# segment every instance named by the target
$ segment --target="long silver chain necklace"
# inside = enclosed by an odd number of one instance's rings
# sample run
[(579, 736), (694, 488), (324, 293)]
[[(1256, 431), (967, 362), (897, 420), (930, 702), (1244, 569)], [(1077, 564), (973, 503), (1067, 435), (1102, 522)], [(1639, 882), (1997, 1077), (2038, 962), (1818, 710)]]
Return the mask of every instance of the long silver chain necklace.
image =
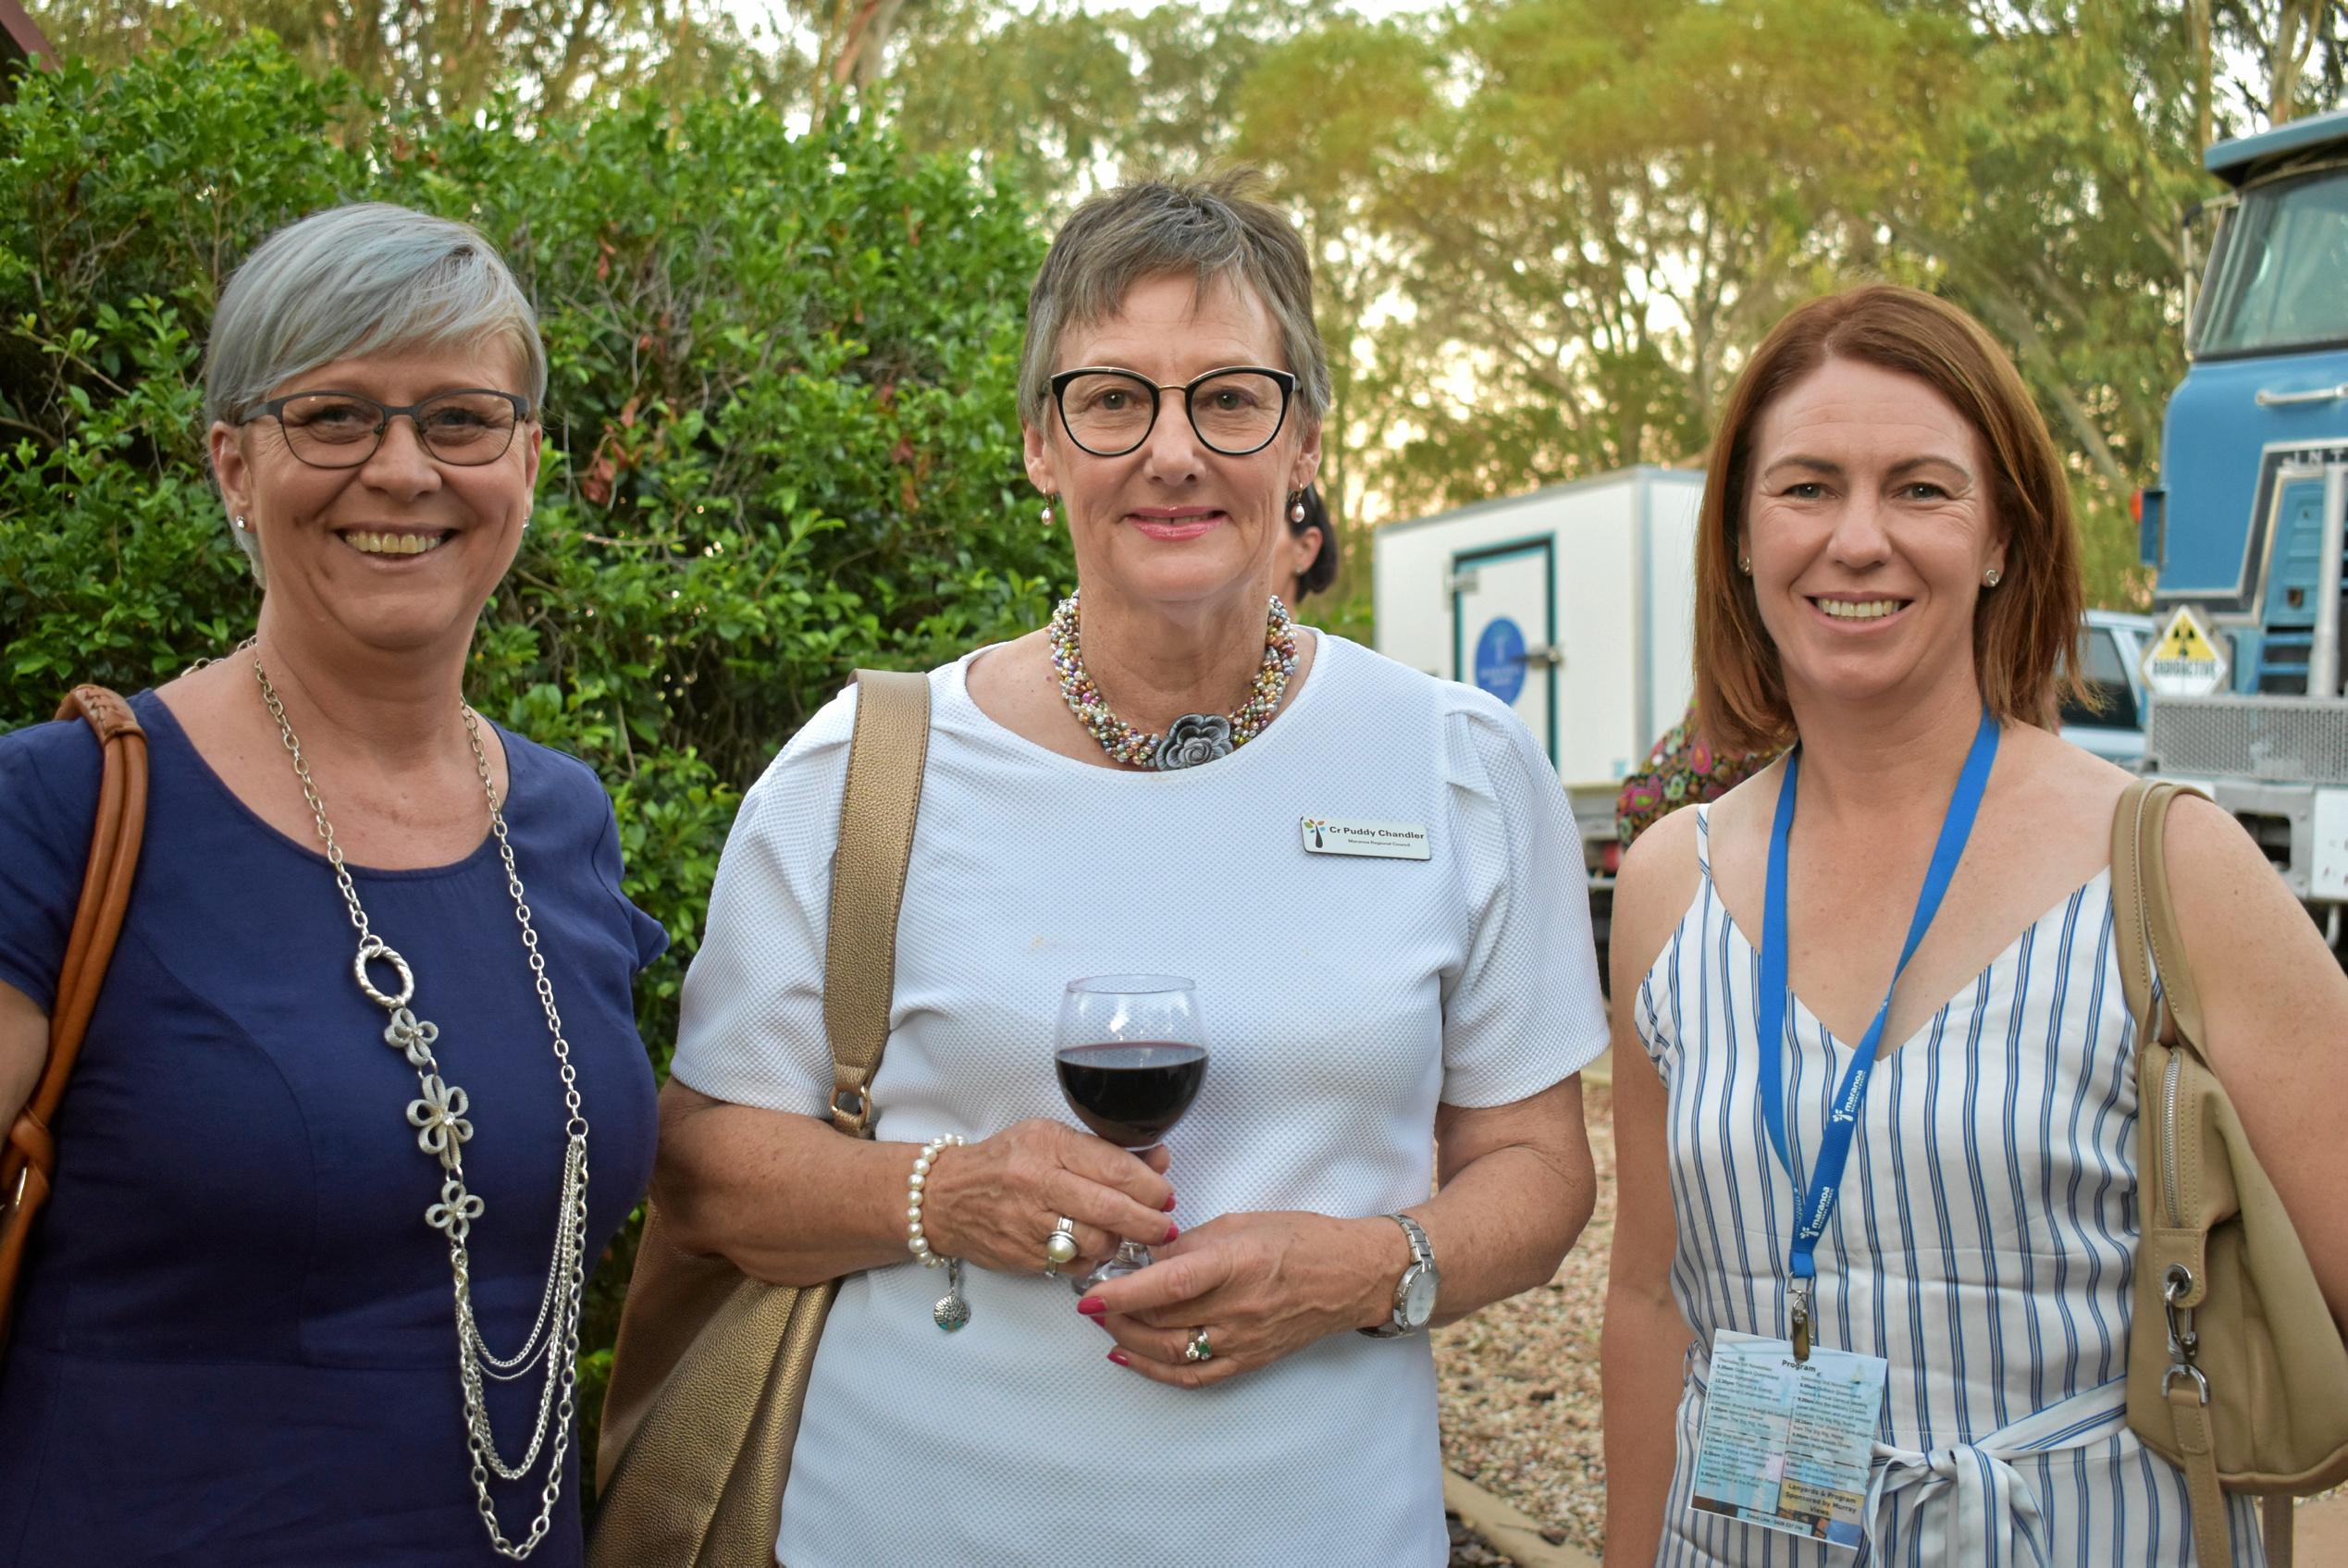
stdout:
[[(473, 710), (459, 704), (538, 993), (550, 1033), (566, 1109), (566, 1147), (552, 1255), (536, 1320), (525, 1346), (512, 1357), (496, 1357), (484, 1341), (473, 1305), (467, 1238), (485, 1204), (465, 1187), (461, 1150), (474, 1134), (465, 1091), (445, 1081), (433, 1049), (440, 1031), (410, 1008), (415, 980), (404, 957), (373, 932), (290, 721), (256, 651), (251, 661), (265, 702), (279, 731), (359, 939), (352, 970), (360, 990), (390, 1016), (381, 1037), (416, 1070), (421, 1094), (405, 1110), (420, 1151), (438, 1161), (443, 1176), (439, 1201), (425, 1210), (425, 1222), (444, 1235), (450, 1252), (465, 1424), (477, 1510), (497, 1552), (514, 1561), (525, 1560), (548, 1533), (560, 1494), (575, 1406), (575, 1366), (586, 1273), (587, 1131), (575, 1071)], [(543, 1359), (548, 1363), (533, 1435), (520, 1462), (509, 1465), (499, 1452), (486, 1406), (485, 1380), (515, 1381)], [(520, 1482), (535, 1468), (551, 1425), (554, 1439), (540, 1507), (525, 1538), (516, 1545), (503, 1534), (489, 1490), (488, 1475)], [(369, 972), (379, 962), (397, 977), (397, 992), (380, 991)]]
[(1269, 599), (1263, 655), (1244, 702), (1228, 715), (1195, 713), (1176, 718), (1163, 735), (1141, 731), (1114, 713), (1085, 668), (1081, 652), (1081, 595), (1073, 593), (1057, 605), (1045, 632), (1065, 702), (1076, 719), (1115, 761), (1147, 770), (1178, 770), (1225, 757), (1260, 734), (1278, 710), (1297, 661), (1298, 647), (1291, 614), (1277, 595)]

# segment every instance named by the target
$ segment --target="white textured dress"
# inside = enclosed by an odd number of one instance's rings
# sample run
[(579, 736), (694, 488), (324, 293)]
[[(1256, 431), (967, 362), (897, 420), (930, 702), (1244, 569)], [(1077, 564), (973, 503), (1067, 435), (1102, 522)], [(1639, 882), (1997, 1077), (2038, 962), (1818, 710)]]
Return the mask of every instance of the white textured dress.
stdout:
[[(1757, 946), (1728, 915), (1711, 881), (1708, 808), (1698, 807), (1699, 892), (1636, 994), (1635, 1025), (1667, 1090), (1667, 1141), (1677, 1235), (1672, 1290), (1695, 1336), (1678, 1416), (1677, 1465), (1656, 1562), (1660, 1568), (2192, 1568), (2191, 1512), (2183, 1474), (2143, 1447), (2126, 1426), (2123, 1396), (2138, 1222), (2136, 1046), (2114, 954), (2108, 870), (2057, 902), (1879, 1064), (1869, 1087), (1836, 1206), (1816, 1253), (1818, 1343), (1889, 1362), (1866, 1542), (1855, 1553), (1713, 1515), (1690, 1514), (1687, 1503), (1713, 1334), (1722, 1329), (1782, 1338), (1790, 1318), (1785, 1270), (1797, 1192), (1763, 1130), (1758, 1073), (1786, 1073), (1788, 1149), (1805, 1177), (1852, 1051), (1792, 996), (1782, 1043), (1756, 1040)], [(2231, 1499), (2233, 1564), (2263, 1565), (2253, 1498)]]
[[(1579, 842), (1561, 788), (1529, 734), (1500, 703), (1323, 634), (1309, 677), (1283, 716), (1232, 756), (1184, 772), (1143, 774), (1086, 765), (1034, 746), (985, 717), (967, 694), (968, 659), (933, 673), (933, 730), (899, 934), (891, 1038), (874, 1089), (880, 1139), (919, 1142), (951, 1131), (976, 1140), (1030, 1116), (1070, 1120), (1051, 1062), (1057, 1007), (1068, 980), (1109, 971), (1193, 976), (1211, 1055), (1203, 1094), (1169, 1140), (1180, 1223), (1191, 1228), (1225, 1211), (1292, 1209), (1363, 1217), (1424, 1201), (1432, 1184), (1432, 1128), (1439, 1101), (1474, 1108), (1519, 1101), (1577, 1071), (1605, 1045)], [(1447, 1561), (1432, 1358), (1427, 1340), (1338, 1334), (1275, 1365), (1199, 1392), (1162, 1387), (1106, 1361), (1109, 1343), (1060, 1279), (970, 1270), (970, 1325), (948, 1337), (931, 1321), (945, 1276), (908, 1262), (847, 1278), (822, 1340), (782, 1514), (778, 1559), (791, 1568), (945, 1563), (1187, 1568), (1316, 1563), (1434, 1568)], [(704, 944), (687, 979), (674, 1076), (729, 1102), (820, 1115), (832, 1084), (820, 1010), (832, 858), (852, 723), (852, 692), (814, 715), (747, 798), (723, 856)], [(1308, 817), (1423, 825), (1432, 845), (1426, 862), (1306, 854), (1300, 825)]]

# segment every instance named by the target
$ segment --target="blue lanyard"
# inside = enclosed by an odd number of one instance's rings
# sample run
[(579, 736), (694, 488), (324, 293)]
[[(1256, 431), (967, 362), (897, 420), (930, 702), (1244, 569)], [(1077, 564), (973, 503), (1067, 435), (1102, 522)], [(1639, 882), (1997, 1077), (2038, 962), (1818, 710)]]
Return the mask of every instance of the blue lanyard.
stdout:
[[(1809, 1189), (1801, 1198), (1788, 1266), (1797, 1281), (1796, 1336), (1798, 1353), (1807, 1354), (1808, 1282), (1815, 1278), (1814, 1249), (1831, 1216), (1885, 1026), (1893, 990), (1937, 912), (1971, 833), (1997, 749), (1999, 732), (1995, 720), (1985, 710), (1946, 814), (1891, 985), (1865, 1033), (1830, 1109)], [(1786, 893), (1788, 844), (1795, 814), (1799, 759), (1798, 747), (1788, 756), (1770, 844), (1757, 1023), (1765, 1062), (1760, 1075), (1764, 1124), (1779, 1161), (1794, 1176), (1786, 1128), (1784, 1072), (1780, 1058), (1788, 994)]]

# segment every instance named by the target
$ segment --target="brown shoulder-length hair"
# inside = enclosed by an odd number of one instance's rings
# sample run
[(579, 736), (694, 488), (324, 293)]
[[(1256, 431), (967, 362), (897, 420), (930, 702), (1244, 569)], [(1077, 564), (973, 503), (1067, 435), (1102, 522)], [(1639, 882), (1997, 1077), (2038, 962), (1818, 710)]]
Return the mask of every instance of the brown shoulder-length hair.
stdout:
[(1779, 750), (1798, 739), (1776, 649), (1762, 623), (1751, 581), (1737, 569), (1737, 542), (1747, 512), (1751, 448), (1761, 416), (1779, 396), (1830, 359), (1844, 359), (1916, 377), (1954, 404), (1977, 432), (1991, 463), (1996, 517), (2009, 536), (1999, 585), (1983, 592), (1974, 620), (1974, 658), (1983, 701), (2000, 719), (2053, 728), (2063, 688), (2082, 689), (2075, 655), (2083, 596), (2076, 524), (2060, 460), (2039, 410), (2009, 357), (1974, 319), (1955, 306), (1920, 290), (1879, 283), (1815, 300), (1791, 312), (1771, 331), (1736, 380), (1711, 448), (1697, 534), (1695, 673), (1698, 708), (1706, 737), (1722, 749)]

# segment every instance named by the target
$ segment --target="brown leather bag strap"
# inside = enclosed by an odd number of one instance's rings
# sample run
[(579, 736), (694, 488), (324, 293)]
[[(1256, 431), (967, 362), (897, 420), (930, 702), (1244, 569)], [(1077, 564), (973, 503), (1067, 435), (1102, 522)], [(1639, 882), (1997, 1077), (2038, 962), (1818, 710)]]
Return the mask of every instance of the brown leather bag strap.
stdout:
[(146, 736), (124, 698), (105, 687), (86, 685), (76, 687), (61, 706), (57, 718), (82, 717), (97, 737), (102, 756), (100, 792), (83, 883), (50, 1016), (50, 1039), (44, 1069), (30, 1101), (14, 1114), (0, 1156), (0, 1333), (4, 1335), (32, 1216), (46, 1200), (56, 1167), (56, 1146), (50, 1125), (63, 1096), (120, 932), (144, 832), (148, 783)]
[(896, 930), (922, 788), (930, 726), (930, 681), (923, 673), (857, 671), (858, 702), (832, 882), (823, 1007), (835, 1070), (831, 1119), (843, 1132), (869, 1137), (872, 1108), (868, 1089), (887, 1043), (894, 994)]

